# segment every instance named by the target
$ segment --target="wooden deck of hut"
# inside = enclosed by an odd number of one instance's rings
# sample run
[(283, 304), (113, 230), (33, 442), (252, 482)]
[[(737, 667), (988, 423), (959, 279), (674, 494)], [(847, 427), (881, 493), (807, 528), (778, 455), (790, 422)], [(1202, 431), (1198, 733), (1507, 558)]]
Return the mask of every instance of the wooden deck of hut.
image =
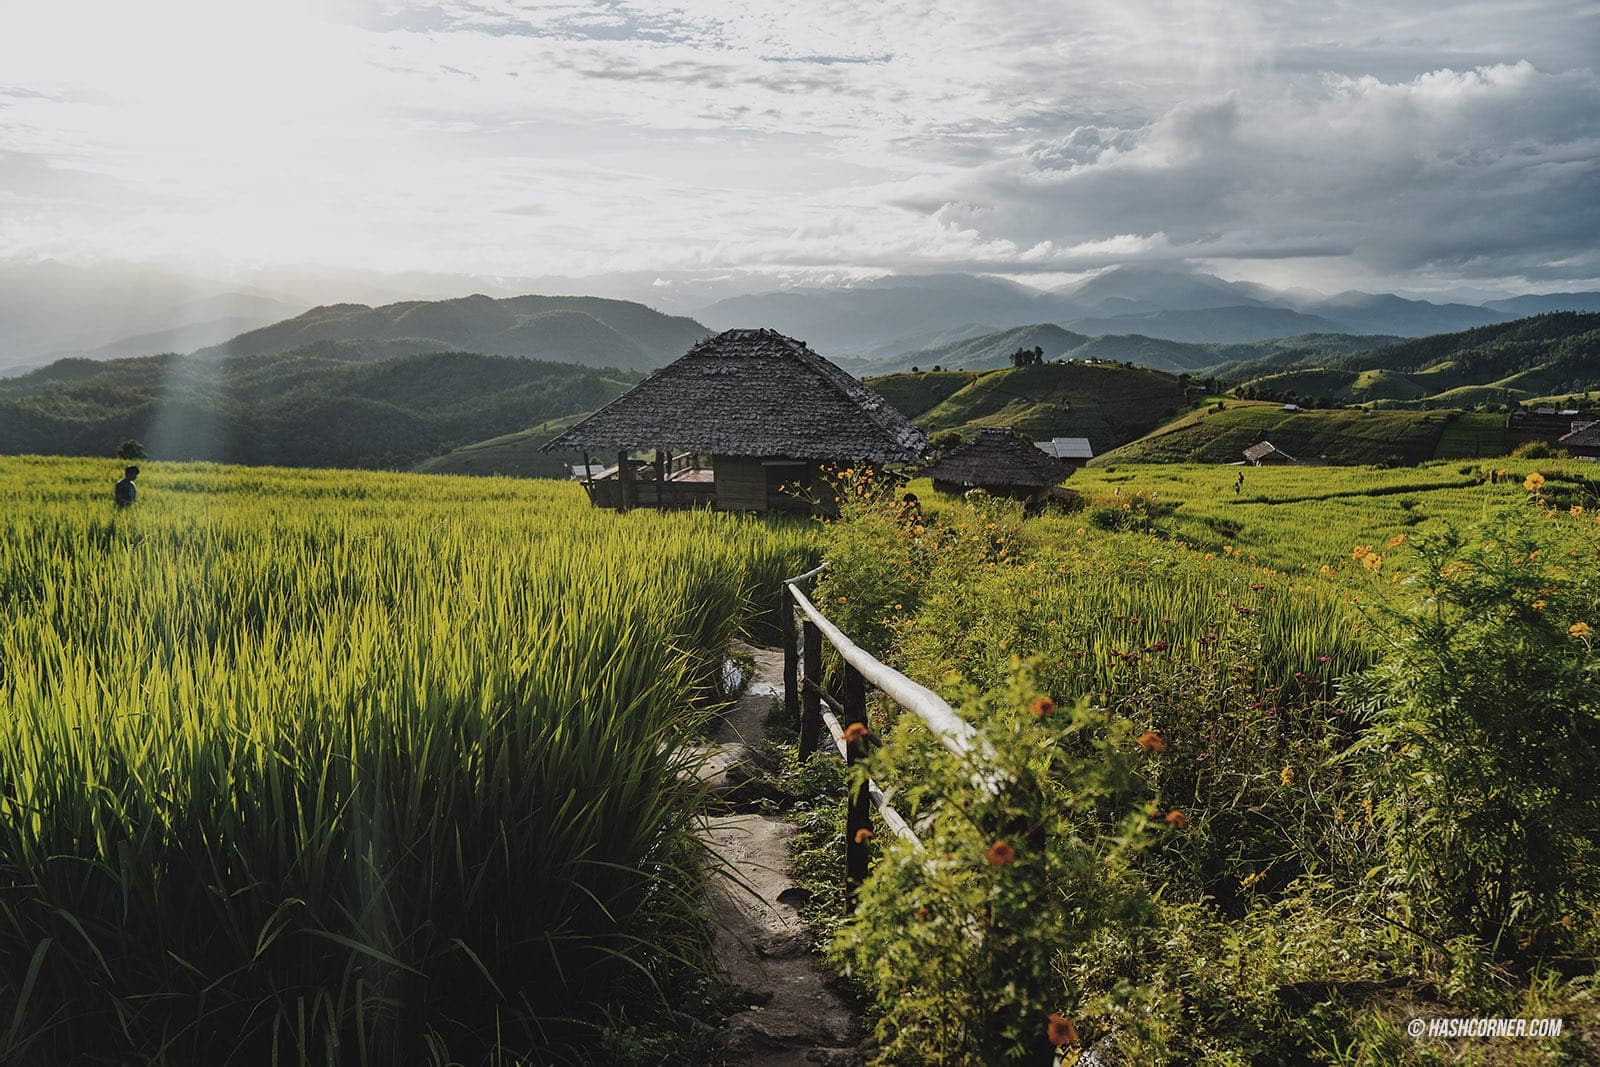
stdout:
[(1049, 492), (1081, 465), (1076, 461), (1051, 455), (1005, 426), (982, 428), (974, 440), (954, 448), (926, 467), (921, 473), (932, 479), (936, 492), (959, 493), (972, 488), (980, 488), (992, 494), (1022, 499), (1035, 499)]
[[(542, 449), (584, 453), (615, 457), (614, 462), (583, 480), (593, 504), (603, 507), (708, 508), (749, 512), (808, 511), (827, 498), (820, 471), (826, 464), (891, 464), (916, 462), (926, 449), (926, 437), (887, 402), (801, 342), (770, 330), (738, 329), (711, 337), (547, 444)], [(651, 459), (637, 460), (635, 453), (651, 453)]]

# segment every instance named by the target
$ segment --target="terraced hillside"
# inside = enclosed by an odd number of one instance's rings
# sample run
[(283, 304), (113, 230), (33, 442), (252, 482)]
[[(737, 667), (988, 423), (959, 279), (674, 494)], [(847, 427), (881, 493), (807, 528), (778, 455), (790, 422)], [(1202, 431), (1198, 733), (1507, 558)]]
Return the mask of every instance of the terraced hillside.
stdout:
[(930, 372), (897, 374), (867, 380), (869, 385), (930, 434), (953, 429), (969, 436), (983, 426), (1009, 426), (1036, 440), (1060, 436), (1085, 436), (1099, 453), (1144, 435), (1175, 415), (1199, 392), (1177, 376), (1145, 368), (1079, 361), (975, 372)]
[(1221, 412), (1208, 407), (1185, 414), (1145, 436), (1097, 458), (1096, 463), (1238, 463), (1245, 448), (1264, 440), (1300, 459), (1322, 459), (1334, 465), (1364, 464), (1411, 465), (1431, 460), (1503, 455), (1522, 442), (1548, 436), (1514, 423), (1505, 414), (1448, 410), (1345, 409), (1285, 411), (1280, 403), (1230, 400)]

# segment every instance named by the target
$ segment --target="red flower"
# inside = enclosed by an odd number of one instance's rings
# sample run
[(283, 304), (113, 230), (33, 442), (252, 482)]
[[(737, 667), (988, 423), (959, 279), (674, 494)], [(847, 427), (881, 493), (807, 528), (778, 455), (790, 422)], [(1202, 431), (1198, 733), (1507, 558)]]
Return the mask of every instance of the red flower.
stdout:
[(1153, 730), (1147, 730), (1137, 738), (1138, 743), (1147, 750), (1158, 753), (1166, 751), (1166, 744), (1161, 734)]
[(857, 830), (854, 836), (855, 843), (859, 845), (864, 843), (873, 836), (873, 832), (869, 829), (863, 828)]
[(867, 737), (869, 732), (867, 726), (860, 722), (852, 722), (844, 728), (842, 737), (847, 744), (862, 741)]
[(1051, 1013), (1048, 1018), (1047, 1029), (1047, 1035), (1050, 1042), (1056, 1046), (1063, 1046), (1076, 1045), (1079, 1040), (1075, 1026), (1072, 1020), (1058, 1013)]
[(1029, 702), (1028, 709), (1036, 718), (1041, 719), (1048, 717), (1056, 711), (1056, 705), (1049, 696), (1039, 695)]
[(1165, 821), (1170, 825), (1179, 830), (1183, 830), (1187, 829), (1189, 825), (1189, 821), (1185, 815), (1179, 809), (1172, 809), (1165, 816)]
[(1015, 849), (1003, 839), (997, 839), (988, 849), (986, 855), (987, 861), (993, 866), (1004, 866), (1015, 859), (1016, 855)]

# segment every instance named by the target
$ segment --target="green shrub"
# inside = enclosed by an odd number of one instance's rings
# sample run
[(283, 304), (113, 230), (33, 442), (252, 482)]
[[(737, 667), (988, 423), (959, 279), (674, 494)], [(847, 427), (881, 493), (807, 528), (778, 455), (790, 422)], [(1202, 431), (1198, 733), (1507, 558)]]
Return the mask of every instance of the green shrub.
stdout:
[(1600, 626), (1600, 575), (1593, 550), (1564, 552), (1558, 518), (1536, 518), (1521, 508), (1464, 534), (1450, 530), (1414, 541), (1421, 566), (1413, 576), (1418, 600), (1413, 610), (1389, 613), (1394, 652), (1346, 687), (1346, 697), (1371, 725), (1353, 752), (1365, 761), (1375, 812), (1389, 839), (1385, 875), (1407, 924), (1441, 941), (1466, 936), (1492, 958), (1530, 963), (1552, 953), (1596, 949), (1593, 910), (1600, 898), (1600, 662), (1593, 627)]
[(971, 720), (985, 724), (978, 747), (962, 759), (931, 743), (923, 726), (908, 715), (865, 768), (882, 782), (910, 782), (898, 799), (923, 827), (924, 850), (898, 839), (884, 846), (859, 898), (861, 920), (842, 927), (832, 949), (847, 973), (868, 988), (883, 1010), (877, 1031), (885, 1059), (893, 1063), (946, 1064), (1022, 1062), (1050, 1047), (1052, 1015), (1061, 1040), (1068, 1020), (1082, 1019), (1090, 991), (1063, 981), (1063, 963), (1103, 937), (1133, 938), (1153, 920), (1150, 897), (1133, 869), (1138, 856), (1159, 833), (1175, 832), (1181, 813), (1165, 821), (1134, 767), (1145, 754), (1125, 721), (1107, 720), (1084, 701), (1060, 710), (1036, 692), (1026, 672), (1018, 672), (1007, 690), (981, 698), (969, 689), (960, 709)]

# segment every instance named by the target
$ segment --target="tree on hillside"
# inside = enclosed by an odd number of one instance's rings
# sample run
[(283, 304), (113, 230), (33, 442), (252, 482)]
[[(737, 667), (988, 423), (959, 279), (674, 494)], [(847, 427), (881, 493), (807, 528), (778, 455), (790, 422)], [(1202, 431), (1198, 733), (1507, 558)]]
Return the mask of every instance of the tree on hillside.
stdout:
[(1036, 345), (1033, 349), (1020, 348), (1011, 354), (1010, 359), (1011, 365), (1017, 367), (1042, 364), (1044, 360), (1044, 353), (1042, 347)]
[(116, 458), (128, 460), (142, 460), (148, 458), (147, 451), (143, 445), (135, 439), (130, 438), (121, 443), (116, 452)]

